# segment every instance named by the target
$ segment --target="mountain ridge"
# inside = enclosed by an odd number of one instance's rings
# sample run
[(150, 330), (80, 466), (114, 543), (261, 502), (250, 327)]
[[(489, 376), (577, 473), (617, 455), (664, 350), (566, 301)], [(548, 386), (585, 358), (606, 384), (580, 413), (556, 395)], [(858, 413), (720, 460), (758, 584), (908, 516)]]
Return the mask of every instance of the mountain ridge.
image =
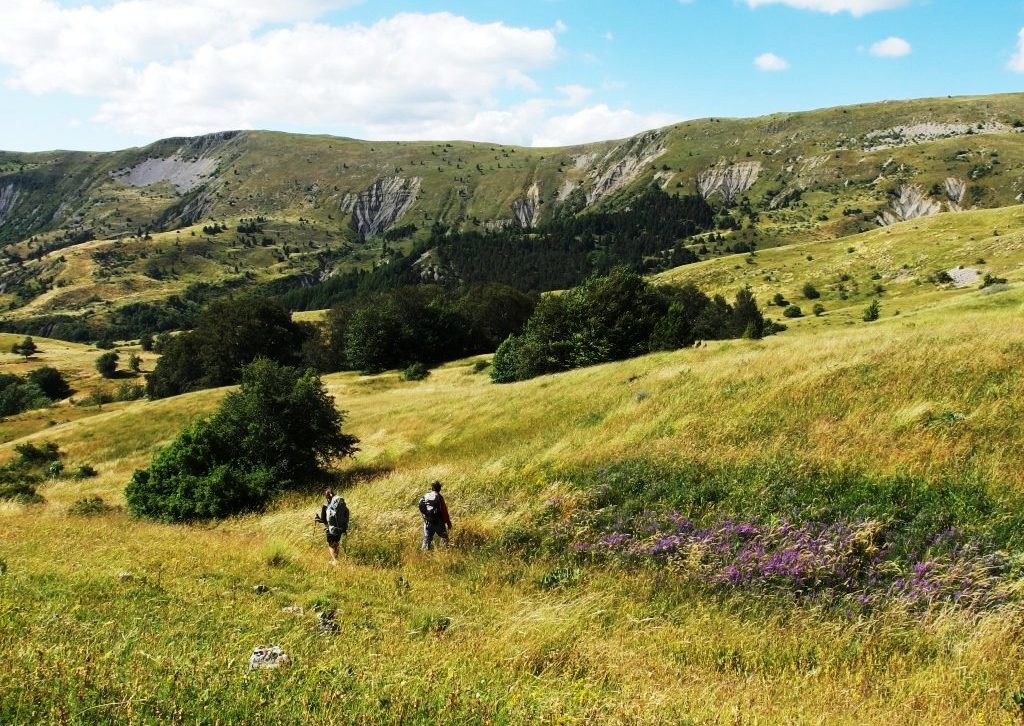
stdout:
[(641, 191), (653, 183), (672, 196), (700, 194), (718, 211), (715, 233), (681, 241), (701, 258), (804, 241), (834, 239), (925, 214), (1013, 205), (1024, 191), (1024, 93), (880, 102), (743, 119), (710, 118), (683, 122), (622, 139), (565, 147), (539, 148), (465, 141), (363, 141), (342, 137), (241, 130), (167, 139), (117, 152), (0, 152), (0, 304), (15, 318), (45, 314), (104, 315), (111, 301), (162, 300), (196, 283), (247, 286), (288, 278), (307, 284), (349, 271), (383, 265), (427, 240), (438, 225), (451, 231), (531, 231), (560, 216), (626, 208)]

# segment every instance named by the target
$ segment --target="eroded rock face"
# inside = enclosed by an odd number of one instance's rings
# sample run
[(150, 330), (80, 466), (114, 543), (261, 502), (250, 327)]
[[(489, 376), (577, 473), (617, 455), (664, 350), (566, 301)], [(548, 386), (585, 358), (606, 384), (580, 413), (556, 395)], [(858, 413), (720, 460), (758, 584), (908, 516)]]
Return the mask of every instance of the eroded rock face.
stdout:
[(391, 228), (410, 208), (417, 198), (422, 179), (418, 177), (405, 178), (394, 176), (380, 179), (353, 199), (346, 198), (343, 202), (342, 209), (351, 203), (352, 221), (353, 225), (363, 239), (367, 239)]
[(897, 126), (870, 132), (864, 135), (863, 148), (867, 151), (876, 151), (924, 143), (938, 139), (961, 136), (972, 132), (981, 133), (995, 133), (1006, 131), (1006, 125), (995, 121), (974, 125), (959, 123), (927, 122)]
[(540, 189), (536, 181), (529, 188), (524, 196), (515, 200), (512, 205), (515, 223), (522, 229), (529, 229), (535, 227), (539, 221), (540, 217)]
[(114, 177), (132, 186), (143, 187), (166, 181), (173, 183), (179, 194), (186, 194), (201, 185), (217, 168), (219, 160), (213, 157), (200, 157), (193, 159), (186, 159), (178, 153), (169, 157), (148, 159), (128, 169), (112, 173)]
[(890, 208), (881, 212), (878, 218), (879, 226), (887, 226), (922, 217), (938, 214), (941, 210), (941, 204), (927, 197), (919, 185), (911, 184), (906, 184), (898, 187), (895, 194), (890, 201)]
[(962, 204), (966, 191), (967, 186), (966, 181), (957, 177), (950, 177), (945, 180), (944, 189), (948, 200), (947, 204), (951, 211), (958, 212), (962, 211)]
[(726, 205), (730, 205), (738, 196), (753, 187), (760, 175), (763, 165), (758, 161), (743, 162), (732, 164), (722, 160), (719, 163), (698, 175), (697, 182), (698, 190), (706, 200), (710, 200), (714, 195), (718, 194)]
[(0, 226), (2, 226), (18, 201), (19, 191), (13, 183), (0, 186)]
[(590, 174), (593, 180), (593, 185), (587, 193), (586, 202), (588, 206), (593, 204), (625, 187), (637, 178), (646, 168), (666, 151), (661, 132), (651, 132), (634, 137), (614, 148), (602, 159), (600, 163)]

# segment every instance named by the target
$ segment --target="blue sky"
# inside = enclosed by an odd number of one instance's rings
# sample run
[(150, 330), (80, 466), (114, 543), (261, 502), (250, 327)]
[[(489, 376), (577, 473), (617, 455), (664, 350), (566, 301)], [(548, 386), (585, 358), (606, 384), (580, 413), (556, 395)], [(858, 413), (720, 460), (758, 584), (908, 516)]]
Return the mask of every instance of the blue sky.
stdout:
[(264, 128), (385, 139), (467, 138), (536, 145), (554, 145), (617, 137), (678, 120), (710, 116), (748, 116), (886, 99), (1018, 91), (1024, 81), (1024, 0), (520, 0), (516, 3), (420, 0), (2, 0), (0, 22), (0, 148), (24, 151), (63, 148), (105, 150), (143, 144), (164, 136), (194, 134), (228, 128)]

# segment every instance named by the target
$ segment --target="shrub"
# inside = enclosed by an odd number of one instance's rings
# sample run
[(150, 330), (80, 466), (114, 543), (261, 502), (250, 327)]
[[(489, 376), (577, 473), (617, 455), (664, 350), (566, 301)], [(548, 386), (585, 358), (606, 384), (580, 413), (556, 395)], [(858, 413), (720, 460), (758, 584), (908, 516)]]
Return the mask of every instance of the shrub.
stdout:
[(97, 359), (95, 365), (96, 369), (103, 378), (113, 378), (116, 374), (117, 366), (120, 356), (116, 351), (109, 351), (100, 355)]
[(140, 399), (145, 396), (145, 388), (142, 384), (125, 381), (119, 384), (113, 395), (114, 401), (132, 401)]
[(487, 369), (491, 365), (489, 361), (479, 360), (474, 362), (471, 369), (472, 373), (476, 374), (481, 372)]
[(0, 374), (0, 416), (8, 416), (17, 414), (28, 410), (46, 407), (51, 404), (51, 399), (34, 383), (26, 381), (14, 375), (8, 374)]
[(876, 299), (864, 310), (863, 318), (865, 322), (870, 322), (877, 321), (880, 316), (880, 305)]
[(826, 310), (823, 304), (819, 303), (816, 303), (813, 308), (813, 314), (818, 317), (824, 314)]
[(36, 491), (36, 486), (41, 482), (51, 463), (59, 463), (60, 453), (56, 444), (48, 442), (38, 446), (30, 442), (20, 444), (15, 447), (16, 458), (0, 468), (0, 500), (10, 500), (23, 503), (39, 503), (44, 500)]
[(95, 389), (82, 399), (77, 400), (76, 404), (80, 406), (100, 406), (114, 402), (114, 396), (109, 390)]
[(21, 342), (13, 344), (11, 348), (11, 352), (23, 356), (27, 360), (40, 350), (31, 336), (26, 336)]
[(37, 493), (35, 484), (27, 482), (9, 482), (11, 483), (0, 482), (0, 500), (6, 500), (26, 504), (34, 504), (44, 502), (43, 498)]
[(1007, 279), (995, 276), (989, 273), (985, 273), (981, 287), (984, 289), (988, 287), (1007, 283)]
[(31, 371), (27, 377), (28, 382), (34, 384), (50, 399), (54, 401), (61, 400), (68, 397), (73, 391), (61, 372), (52, 367), (46, 366)]
[(803, 295), (806, 299), (811, 300), (820, 298), (820, 293), (812, 283), (808, 282), (804, 284), (802, 291)]
[(91, 464), (83, 464), (76, 468), (72, 475), (76, 479), (80, 480), (97, 476), (98, 472)]
[(185, 521), (220, 517), (261, 509), (283, 490), (321, 474), (332, 458), (354, 454), (358, 440), (340, 431), (345, 415), (336, 410), (319, 377), (311, 371), (303, 373), (262, 358), (243, 368), (241, 389), (227, 394), (214, 416), (196, 421), (157, 455), (147, 470), (136, 471), (126, 489), (128, 505), (133, 514), (168, 521)]
[(796, 318), (803, 317), (803, 313), (800, 307), (796, 305), (790, 305), (783, 311), (783, 315), (788, 318)]
[(785, 307), (789, 305), (789, 303), (783, 295), (782, 293), (775, 293), (772, 299), (772, 304), (779, 307)]
[(59, 460), (60, 454), (57, 444), (50, 442), (44, 442), (40, 447), (30, 442), (20, 444), (16, 445), (15, 450), (18, 456), (12, 465), (19, 465), (23, 467), (30, 467), (45, 464)]
[(100, 496), (91, 496), (76, 500), (69, 508), (69, 513), (78, 516), (94, 516), (104, 514), (112, 510), (114, 508), (108, 504)]
[(418, 381), (426, 379), (430, 375), (430, 371), (423, 363), (414, 363), (403, 370), (402, 375), (403, 380), (408, 381)]

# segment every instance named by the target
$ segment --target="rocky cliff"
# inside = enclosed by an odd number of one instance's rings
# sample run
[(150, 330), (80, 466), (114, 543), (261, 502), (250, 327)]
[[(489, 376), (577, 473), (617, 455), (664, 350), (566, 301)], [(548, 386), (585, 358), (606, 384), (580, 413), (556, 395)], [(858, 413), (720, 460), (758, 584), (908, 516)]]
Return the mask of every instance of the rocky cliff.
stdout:
[(921, 187), (915, 184), (903, 184), (898, 187), (890, 200), (889, 209), (882, 211), (877, 219), (880, 226), (890, 226), (897, 223), (935, 214), (941, 213), (941, 204), (927, 197)]
[(534, 182), (529, 188), (524, 196), (514, 201), (512, 205), (515, 223), (522, 229), (529, 229), (535, 227), (540, 219), (541, 206), (540, 195), (540, 189), (538, 183)]
[(16, 186), (12, 183), (0, 186), (0, 227), (4, 224), (5, 220), (9, 213), (14, 207), (18, 200), (19, 192)]
[(697, 176), (697, 190), (709, 201), (717, 194), (726, 206), (731, 205), (739, 195), (751, 189), (757, 181), (762, 171), (762, 165), (759, 161), (744, 162), (732, 164), (722, 161)]
[[(586, 195), (586, 202), (588, 206), (596, 203), (629, 185), (651, 164), (667, 151), (663, 132), (648, 132), (632, 138), (615, 147), (590, 169), (589, 175), (592, 180), (592, 184)], [(581, 162), (577, 156), (577, 165)]]
[(342, 203), (343, 212), (350, 205), (353, 226), (364, 240), (375, 236), (389, 229), (404, 216), (416, 200), (422, 181), (421, 177), (402, 178), (395, 175), (377, 180), (367, 189), (357, 195), (348, 197)]

